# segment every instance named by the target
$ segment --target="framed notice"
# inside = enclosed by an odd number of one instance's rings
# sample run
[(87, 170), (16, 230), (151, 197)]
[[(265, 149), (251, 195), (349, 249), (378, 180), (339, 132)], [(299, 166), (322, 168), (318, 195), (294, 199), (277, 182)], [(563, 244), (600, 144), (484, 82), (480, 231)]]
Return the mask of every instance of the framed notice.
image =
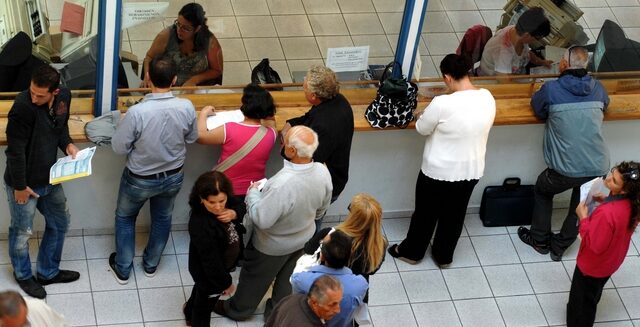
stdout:
[(327, 66), (336, 72), (359, 71), (367, 70), (369, 50), (369, 46), (361, 46), (357, 47), (327, 48)]

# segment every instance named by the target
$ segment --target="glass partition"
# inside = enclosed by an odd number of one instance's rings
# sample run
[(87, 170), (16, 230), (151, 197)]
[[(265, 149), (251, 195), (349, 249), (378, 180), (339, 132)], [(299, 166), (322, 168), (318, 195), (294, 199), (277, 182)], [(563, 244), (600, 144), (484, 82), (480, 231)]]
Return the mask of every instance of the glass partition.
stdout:
[(96, 77), (95, 71), (97, 57), (98, 13), (98, 2), (94, 0), (1, 0), (0, 5), (0, 49), (14, 53), (21, 52), (25, 46), (31, 46), (34, 59), (29, 59), (28, 51), (24, 52), (25, 58), (15, 55), (11, 59), (9, 72), (3, 74), (5, 78), (21, 81), (26, 80), (26, 85), (12, 85), (2, 84), (2, 91), (20, 91), (28, 86), (30, 71), (29, 67), (36, 61), (46, 62), (56, 67), (61, 73), (63, 84), (72, 89), (94, 89)]
[[(386, 65), (393, 59), (404, 8), (404, 0), (214, 0), (195, 2), (201, 5), (206, 13), (208, 27), (218, 40), (223, 52), (223, 85), (242, 85), (250, 82), (252, 69), (264, 58), (269, 58), (270, 65), (279, 75), (283, 83), (301, 82), (306, 70), (313, 64), (327, 64), (327, 49), (340, 47), (369, 46), (368, 64)], [(156, 19), (134, 27), (123, 29), (122, 38), (122, 50), (132, 53), (140, 66), (158, 34), (163, 30), (173, 26), (182, 7), (192, 1), (169, 1), (168, 8), (164, 11), (162, 19)], [(361, 72), (338, 74), (342, 81), (363, 79)], [(126, 0), (124, 4), (141, 2)], [(136, 71), (139, 78), (142, 72)]]

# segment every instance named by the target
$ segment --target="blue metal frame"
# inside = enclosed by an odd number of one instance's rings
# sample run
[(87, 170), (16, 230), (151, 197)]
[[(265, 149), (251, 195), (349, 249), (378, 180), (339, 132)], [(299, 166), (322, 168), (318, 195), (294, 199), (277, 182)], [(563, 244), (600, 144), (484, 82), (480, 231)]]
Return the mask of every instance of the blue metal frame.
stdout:
[[(115, 3), (115, 12), (121, 13), (122, 5), (122, 0), (99, 0), (98, 48), (96, 87), (96, 93), (94, 105), (94, 117), (102, 116), (102, 106), (105, 99), (103, 89), (105, 88), (104, 81), (104, 77), (109, 66), (105, 61), (106, 36), (107, 20), (106, 12), (109, 5)], [(117, 87), (120, 45), (121, 21), (121, 15), (116, 15), (115, 19), (114, 44), (113, 54), (115, 59), (111, 66), (112, 82), (109, 86), (112, 90), (111, 94), (110, 107), (113, 111), (117, 109), (117, 94)]]
[[(415, 57), (419, 44), (419, 40), (425, 15), (427, 10), (428, 0), (424, 0), (424, 10), (421, 12), (419, 21), (417, 22), (418, 26), (418, 32), (415, 39), (415, 46), (411, 49), (407, 49), (407, 45), (409, 38), (410, 25), (417, 23), (412, 21), (414, 11), (416, 10), (416, 0), (406, 0), (401, 27), (396, 48), (394, 60), (402, 65), (403, 62), (408, 50), (412, 52), (410, 53), (412, 60), (409, 69), (405, 73), (407, 79), (411, 79), (413, 72), (413, 68), (415, 64)], [(401, 72), (394, 70), (392, 77), (401, 77)]]

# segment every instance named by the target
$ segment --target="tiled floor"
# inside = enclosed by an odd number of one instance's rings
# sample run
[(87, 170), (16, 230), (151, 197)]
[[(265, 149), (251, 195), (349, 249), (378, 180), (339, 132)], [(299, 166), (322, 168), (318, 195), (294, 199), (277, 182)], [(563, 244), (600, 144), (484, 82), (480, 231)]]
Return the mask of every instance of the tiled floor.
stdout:
[[(415, 266), (387, 257), (380, 271), (371, 278), (370, 291), (370, 313), (375, 327), (396, 326), (555, 326), (564, 324), (566, 303), (578, 247), (578, 242), (567, 251), (562, 262), (554, 262), (521, 243), (515, 233), (516, 227), (484, 228), (476, 214), (469, 214), (466, 220), (463, 235), (459, 241), (451, 268), (440, 271), (429, 255)], [(183, 326), (180, 308), (190, 292), (193, 283), (187, 270), (188, 233), (184, 231), (173, 231), (157, 275), (150, 280), (141, 272), (140, 257), (136, 257), (134, 271), (128, 285), (117, 284), (109, 270), (107, 258), (114, 246), (112, 235), (67, 237), (61, 267), (81, 271), (81, 280), (72, 284), (47, 286), (47, 303), (64, 314), (73, 326)], [(606, 286), (597, 314), (597, 326), (640, 326), (640, 255), (640, 234), (636, 232), (625, 263)], [(7, 255), (7, 240), (0, 241), (0, 285), (4, 288), (17, 289)], [(384, 231), (391, 244), (402, 239), (408, 227), (409, 218), (386, 218), (383, 223)], [(239, 323), (213, 315), (212, 326), (262, 326), (262, 306), (250, 321)], [(565, 210), (555, 210), (553, 226), (560, 227)], [(143, 248), (147, 234), (137, 234), (137, 256)], [(37, 243), (35, 239), (31, 244), (34, 251)]]
[[(312, 64), (323, 64), (326, 58), (327, 48), (336, 47), (370, 45), (370, 64), (387, 64), (394, 56), (405, 0), (196, 0), (205, 8), (210, 28), (219, 39), (224, 51), (225, 69), (224, 84), (244, 84), (250, 81), (251, 69), (263, 58), (270, 58), (272, 67), (278, 72), (284, 82), (291, 82), (291, 72), (304, 71)], [(428, 0), (428, 9), (423, 26), (419, 50), (422, 63), (421, 77), (436, 77), (439, 73), (437, 68), (444, 55), (454, 52), (466, 29), (475, 24), (483, 24), (495, 29), (499, 22), (506, 0)], [(593, 43), (605, 19), (610, 19), (620, 24), (630, 38), (640, 41), (640, 0), (571, 0), (585, 13), (579, 22)], [(161, 29), (173, 23), (181, 6), (190, 1), (171, 1), (163, 21), (149, 23), (122, 31), (122, 50), (133, 52), (141, 62), (153, 39)], [(62, 0), (46, 0), (49, 17), (53, 30), (59, 30)]]

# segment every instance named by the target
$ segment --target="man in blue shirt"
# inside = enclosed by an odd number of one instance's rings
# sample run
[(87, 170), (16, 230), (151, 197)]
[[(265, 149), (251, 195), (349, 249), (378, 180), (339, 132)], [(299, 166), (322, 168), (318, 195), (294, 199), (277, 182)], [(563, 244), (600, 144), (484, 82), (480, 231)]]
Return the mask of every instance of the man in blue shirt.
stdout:
[[(545, 83), (532, 97), (531, 102), (536, 117), (546, 121), (543, 144), (544, 158), (548, 168), (539, 175), (534, 189), (535, 199), (531, 228), (519, 227), (518, 234), (520, 239), (541, 254), (549, 253), (552, 260), (560, 261), (564, 252), (575, 240), (578, 234), (578, 218), (575, 212), (580, 196), (580, 186), (596, 177), (606, 174), (609, 169), (609, 153), (602, 132), (603, 115), (609, 103), (609, 98), (602, 84), (587, 74), (588, 53), (586, 49), (574, 46), (567, 49), (560, 63), (560, 77), (556, 80)], [(567, 215), (559, 233), (551, 233), (551, 220), (554, 195), (572, 189), (571, 199)]]
[(151, 93), (146, 95), (142, 102), (131, 107), (123, 119), (119, 122), (112, 140), (112, 147), (115, 153), (127, 155), (126, 166), (121, 178), (115, 218), (116, 234), (116, 251), (110, 255), (109, 264), (116, 279), (120, 284), (126, 284), (130, 275), (135, 249), (135, 222), (139, 211), (146, 201), (150, 201), (151, 224), (149, 238), (143, 254), (142, 262), (144, 274), (148, 277), (154, 276), (170, 232), (174, 202), (183, 182), (183, 168), (186, 152), (186, 143), (195, 143), (197, 136), (195, 109), (189, 100), (174, 97), (170, 89), (176, 80), (176, 66), (170, 59), (156, 58), (151, 61), (148, 73), (151, 83)]
[(352, 326), (355, 312), (361, 304), (368, 288), (368, 284), (364, 277), (360, 275), (354, 275), (350, 269), (346, 267), (349, 261), (352, 245), (352, 241), (347, 235), (340, 231), (336, 230), (326, 236), (321, 244), (320, 263), (322, 264), (311, 267), (309, 271), (300, 272), (292, 274), (291, 279), (292, 287), (294, 293), (308, 293), (314, 281), (321, 276), (325, 275), (329, 275), (336, 278), (343, 286), (343, 295), (340, 305), (340, 313), (327, 321), (327, 326), (332, 327), (345, 327)]

